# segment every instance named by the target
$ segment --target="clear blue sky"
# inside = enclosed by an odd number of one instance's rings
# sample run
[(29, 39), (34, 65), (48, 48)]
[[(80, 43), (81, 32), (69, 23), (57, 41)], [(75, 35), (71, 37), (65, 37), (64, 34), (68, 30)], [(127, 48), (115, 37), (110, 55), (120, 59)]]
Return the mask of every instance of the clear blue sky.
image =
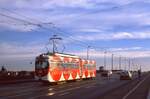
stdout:
[[(48, 40), (51, 36), (55, 33), (64, 40), (58, 43), (59, 48), (57, 49), (61, 51), (64, 44), (65, 46), (65, 52), (75, 54), (85, 58), (86, 56), (86, 47), (89, 45), (93, 47), (90, 51), (90, 57), (97, 60), (98, 66), (103, 65), (103, 50), (100, 48), (106, 47), (109, 52), (107, 55), (108, 59), (111, 55), (111, 53), (115, 53), (116, 61), (118, 56), (126, 57), (135, 58), (135, 64), (141, 64), (144, 70), (149, 70), (150, 50), (150, 12), (150, 1), (146, 0), (0, 0), (0, 65), (5, 64), (9, 70), (30, 70), (34, 68), (33, 64), (29, 64), (31, 60), (33, 62), (35, 57), (41, 53), (46, 51), (46, 46), (51, 50), (51, 45), (47, 46)], [(108, 61), (108, 69), (110, 65), (110, 58)], [(43, 28), (33, 24), (40, 24)], [(27, 22), (35, 23), (31, 24)]]

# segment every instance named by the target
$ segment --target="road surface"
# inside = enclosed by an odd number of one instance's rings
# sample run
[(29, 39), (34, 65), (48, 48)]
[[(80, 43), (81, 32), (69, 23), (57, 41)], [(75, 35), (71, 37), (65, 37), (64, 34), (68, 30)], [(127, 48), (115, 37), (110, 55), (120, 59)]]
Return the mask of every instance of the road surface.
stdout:
[(95, 80), (86, 80), (73, 82), (55, 85), (51, 85), (43, 84), (39, 82), (35, 82), (15, 84), (9, 85), (0, 86), (0, 99), (134, 99), (146, 99), (147, 94), (148, 92), (150, 80), (150, 76), (149, 74), (145, 74), (140, 80), (138, 79), (124, 81), (120, 81), (118, 78), (113, 76), (109, 79), (98, 76)]

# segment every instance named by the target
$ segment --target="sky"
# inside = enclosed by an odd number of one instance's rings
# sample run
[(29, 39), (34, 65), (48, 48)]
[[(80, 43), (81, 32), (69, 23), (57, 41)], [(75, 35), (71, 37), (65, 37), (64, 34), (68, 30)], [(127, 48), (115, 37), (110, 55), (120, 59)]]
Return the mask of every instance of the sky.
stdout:
[[(89, 51), (89, 55), (90, 59), (96, 60), (97, 64), (97, 68), (103, 65), (104, 58), (104, 51), (107, 50), (106, 56), (107, 64), (107, 68), (110, 69), (111, 65), (111, 58), (112, 52), (114, 55), (114, 65), (117, 70), (118, 66), (118, 61), (119, 57), (122, 57), (122, 69), (124, 69), (126, 64), (128, 64), (128, 60), (131, 59), (133, 64), (132, 68), (137, 69), (141, 65), (143, 70), (150, 70), (149, 64), (150, 64), (150, 25), (150, 0), (0, 0), (0, 66), (4, 65), (8, 70), (34, 70), (34, 65), (35, 57), (41, 53), (47, 52), (48, 50), (52, 51), (52, 42), (48, 40), (55, 34), (63, 39), (57, 42), (58, 51), (61, 52), (73, 54), (80, 56), (82, 58), (86, 58), (87, 52), (87, 47), (90, 46)], [(29, 64), (32, 62), (34, 64)]]

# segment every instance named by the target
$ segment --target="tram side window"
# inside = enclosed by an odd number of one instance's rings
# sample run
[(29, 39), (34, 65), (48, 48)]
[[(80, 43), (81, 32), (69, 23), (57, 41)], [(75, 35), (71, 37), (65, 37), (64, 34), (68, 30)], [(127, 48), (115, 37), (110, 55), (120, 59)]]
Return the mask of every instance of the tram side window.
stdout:
[(86, 69), (86, 64), (84, 64), (83, 67), (83, 69)]
[(91, 66), (90, 64), (87, 64), (87, 68), (88, 70), (92, 67)]
[(69, 67), (72, 69), (74, 69), (75, 65), (74, 67), (74, 63), (69, 63)]
[(91, 64), (84, 64), (84, 69), (86, 69), (91, 70), (93, 67), (93, 65)]
[(74, 68), (79, 69), (79, 63), (76, 63), (75, 67), (76, 65), (76, 67)]
[(74, 69), (79, 67), (77, 63), (62, 63), (62, 67), (65, 68), (74, 68)]
[(56, 62), (51, 62), (51, 68), (54, 68), (59, 67), (60, 64)]
[(75, 69), (79, 68), (79, 64), (77, 63), (73, 63), (73, 68)]
[(73, 69), (76, 69), (77, 68), (77, 64), (75, 63), (69, 63), (69, 67)]
[(93, 70), (95, 66), (94, 64), (91, 64), (91, 68), (90, 66), (91, 70)]
[(68, 68), (68, 67), (67, 63), (63, 63), (60, 65), (64, 68)]
[(72, 66), (73, 69), (76, 69), (76, 63), (73, 63)]

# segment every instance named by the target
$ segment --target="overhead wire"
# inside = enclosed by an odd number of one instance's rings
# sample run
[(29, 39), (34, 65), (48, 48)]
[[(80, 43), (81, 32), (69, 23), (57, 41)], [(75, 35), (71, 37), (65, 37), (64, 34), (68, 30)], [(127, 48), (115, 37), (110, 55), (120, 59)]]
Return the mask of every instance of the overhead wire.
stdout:
[[(25, 19), (22, 19), (11, 16), (0, 13), (1, 16), (4, 16), (10, 18), (14, 20), (20, 21), (25, 23), (27, 23), (23, 25), (29, 25), (38, 26), (36, 27), (46, 30), (50, 31), (48, 30), (55, 32), (57, 30), (58, 31), (57, 34), (61, 35), (61, 36), (66, 38), (66, 36), (69, 41), (71, 41), (69, 40), (74, 41), (76, 42), (73, 42), (74, 44), (82, 46), (80, 47), (88, 48), (86, 47), (90, 45), (81, 40), (77, 39), (76, 39), (70, 35), (73, 35), (71, 34), (67, 32), (67, 33), (62, 30), (59, 28), (53, 23), (52, 22), (44, 23), (38, 20), (30, 18), (24, 15), (18, 13), (14, 11), (4, 8), (0, 8), (1, 9), (5, 10), (11, 13), (22, 17), (23, 18)], [(100, 47), (92, 45), (91, 48), (95, 49), (102, 50), (106, 51), (106, 48), (108, 52), (109, 48), (110, 47)], [(51, 29), (42, 25), (46, 24), (51, 25), (51, 28), (53, 29)], [(27, 19), (34, 20), (34, 22), (27, 21), (29, 20)]]
[(58, 31), (57, 34), (62, 35), (60, 36), (66, 37), (66, 36), (70, 39), (77, 42), (74, 43), (77, 43), (83, 47), (83, 46), (86, 47), (88, 46), (86, 45), (89, 45), (84, 42), (80, 40), (76, 39), (75, 39), (71, 36), (69, 36), (73, 34), (67, 33), (65, 32), (56, 26), (54, 26), (56, 25), (51, 22), (45, 23), (44, 23), (38, 20), (34, 19), (28, 17), (15, 12), (15, 11), (10, 10), (5, 8), (0, 8), (1, 9), (5, 10), (9, 12), (17, 15), (22, 17), (23, 18), (33, 20), (37, 22), (38, 23), (35, 23), (23, 20), (19, 20), (19, 21), (23, 21), (28, 23), (29, 24), (35, 25), (39, 27), (40, 28), (47, 29), (45, 30), (49, 30), (51, 29), (44, 26), (42, 25), (45, 24), (51, 25), (52, 28)]

